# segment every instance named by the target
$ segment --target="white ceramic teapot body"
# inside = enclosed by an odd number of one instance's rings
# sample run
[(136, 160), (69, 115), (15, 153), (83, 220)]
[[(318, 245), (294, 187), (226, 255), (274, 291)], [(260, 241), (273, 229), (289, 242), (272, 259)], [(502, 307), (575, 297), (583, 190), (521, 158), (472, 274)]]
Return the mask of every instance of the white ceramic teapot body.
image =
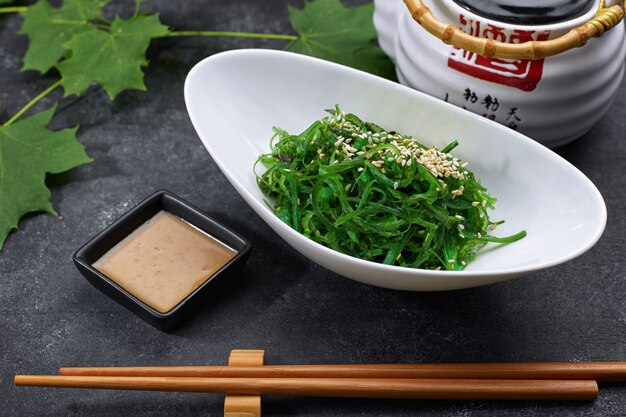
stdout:
[[(375, 0), (374, 23), (379, 36), (380, 45), (396, 64), (397, 77), (401, 83), (464, 108), (517, 130), (550, 147), (562, 145), (583, 135), (609, 110), (624, 73), (625, 35), (623, 22), (597, 38), (590, 39), (586, 45), (552, 57), (534, 61), (489, 59), (448, 45), (430, 34), (413, 20), (402, 0)], [(425, 0), (433, 15), (443, 22), (453, 24), (471, 35), (512, 43), (520, 43), (530, 40), (554, 39), (593, 18), (600, 2), (584, 15), (565, 22), (533, 26), (516, 25), (494, 21), (472, 13), (450, 0)]]

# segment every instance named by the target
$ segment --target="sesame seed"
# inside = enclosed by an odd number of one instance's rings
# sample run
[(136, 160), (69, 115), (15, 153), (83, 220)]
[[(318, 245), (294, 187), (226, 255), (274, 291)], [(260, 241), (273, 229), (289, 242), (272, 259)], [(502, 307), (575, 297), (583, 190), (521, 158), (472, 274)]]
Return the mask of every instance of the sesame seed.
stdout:
[(393, 188), (396, 189), (398, 188), (398, 184), (399, 185), (397, 181), (395, 182), (394, 183)]
[(486, 200), (482, 200), (482, 207), (486, 207), (486, 202), (487, 204)]
[(361, 172), (365, 169), (363, 167), (359, 167), (357, 170), (357, 171)]
[(470, 204), (474, 207), (475, 207), (479, 205), (480, 203), (476, 201), (475, 201)]
[[(466, 162), (462, 164), (458, 158), (454, 158), (448, 153), (441, 152), (436, 146), (429, 148), (424, 147), (411, 137), (402, 135), (394, 131), (373, 132), (369, 130), (365, 132), (339, 114), (329, 119), (331, 125), (341, 127), (344, 134), (336, 138), (335, 146), (341, 151), (333, 153), (340, 156), (342, 151), (345, 155), (343, 160), (352, 158), (356, 154), (369, 160), (373, 166), (379, 169), (384, 173), (384, 164), (388, 162), (395, 162), (403, 167), (411, 167), (414, 161), (426, 168), (431, 174), (439, 179), (448, 178), (463, 179), (467, 172), (462, 170), (467, 166)], [(366, 155), (368, 149), (372, 149), (380, 143), (390, 143), (396, 149), (379, 149), (374, 153)], [(356, 138), (363, 139), (367, 142), (359, 149), (351, 145)], [(461, 186), (452, 193), (453, 198), (462, 194), (465, 189)], [(438, 189), (438, 193), (442, 189), (447, 190), (448, 186), (440, 180), (442, 185)], [(322, 149), (318, 150), (320, 158), (324, 156)]]
[(458, 228), (461, 230), (464, 230), (465, 228), (463, 224), (458, 224)]
[(448, 260), (449, 263), (453, 263), (456, 261), (453, 259)]

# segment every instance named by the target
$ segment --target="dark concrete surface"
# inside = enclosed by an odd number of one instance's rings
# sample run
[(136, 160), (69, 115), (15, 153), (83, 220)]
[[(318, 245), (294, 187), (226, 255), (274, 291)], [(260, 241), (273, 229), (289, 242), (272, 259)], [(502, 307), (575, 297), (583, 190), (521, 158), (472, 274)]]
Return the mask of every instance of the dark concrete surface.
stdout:
[[(475, 289), (442, 293), (407, 293), (374, 288), (340, 277), (308, 261), (275, 235), (245, 203), (225, 179), (199, 142), (188, 118), (183, 101), (183, 81), (188, 70), (201, 59), (218, 51), (247, 47), (283, 48), (280, 41), (187, 38), (155, 41), (149, 50), (150, 68), (145, 72), (149, 92), (125, 92), (112, 104), (101, 90), (95, 88), (82, 98), (62, 100), (52, 126), (63, 127), (80, 123), (79, 138), (96, 162), (50, 179), (57, 216), (33, 215), (20, 222), (20, 231), (11, 235), (0, 257), (0, 416), (220, 416), (224, 401), (219, 395), (29, 388), (16, 388), (11, 384), (14, 373), (52, 374), (61, 366), (93, 365), (224, 364), (232, 348), (266, 349), (269, 364), (379, 362), (546, 361), (626, 360), (626, 220), (623, 215), (626, 204), (626, 142), (624, 137), (626, 90), (624, 83), (611, 112), (585, 137), (558, 151), (596, 182), (606, 201), (610, 215), (604, 236), (590, 252), (566, 264), (521, 279)], [(255, 248), (238, 287), (201, 311), (174, 334), (165, 334), (151, 327), (93, 288), (73, 267), (70, 257), (76, 248), (148, 194), (161, 187), (173, 191), (250, 238)], [(626, 384), (604, 385), (595, 403), (535, 402), (475, 402), (265, 398), (264, 409), (266, 416), (626, 416)], [(148, 5), (160, 11), (164, 22), (180, 28), (289, 33), (285, 1), (195, 1), (157, 1)], [(53, 78), (18, 72), (27, 40), (15, 34), (21, 22), (19, 16), (0, 16), (0, 119), (5, 120), (30, 98), (53, 82)], [(110, 8), (111, 13), (132, 9), (132, 1), (117, 2)]]

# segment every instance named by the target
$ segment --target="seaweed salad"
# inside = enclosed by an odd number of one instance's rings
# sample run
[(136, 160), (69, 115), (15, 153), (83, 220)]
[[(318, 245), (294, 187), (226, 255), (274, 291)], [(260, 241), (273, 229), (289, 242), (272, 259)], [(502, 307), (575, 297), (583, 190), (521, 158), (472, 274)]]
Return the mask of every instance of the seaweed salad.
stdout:
[(507, 237), (494, 237), (488, 233), (502, 222), (489, 219), (488, 211), (497, 202), (477, 180), (467, 164), (450, 153), (459, 144), (455, 140), (443, 149), (426, 146), (411, 137), (362, 120), (354, 114), (347, 114), (338, 107), (328, 111), (329, 116), (316, 121), (302, 133), (295, 135), (274, 127), (270, 153), (261, 155), (258, 160), (268, 169), (256, 177), (263, 194), (274, 200), (274, 204), (268, 204), (279, 218), (301, 234), (339, 252), (370, 261), (413, 268), (461, 270), (476, 257), (477, 251), (489, 242), (510, 243), (525, 237), (525, 230)]

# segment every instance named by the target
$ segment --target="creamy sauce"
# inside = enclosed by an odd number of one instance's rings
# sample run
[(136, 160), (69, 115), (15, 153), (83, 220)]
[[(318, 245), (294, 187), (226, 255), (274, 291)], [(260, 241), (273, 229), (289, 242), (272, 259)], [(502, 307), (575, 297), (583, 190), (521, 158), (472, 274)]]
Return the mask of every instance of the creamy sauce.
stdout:
[(95, 268), (143, 302), (161, 313), (168, 312), (234, 257), (237, 253), (220, 242), (177, 217), (165, 211), (161, 211), (112, 248), (92, 265)]

